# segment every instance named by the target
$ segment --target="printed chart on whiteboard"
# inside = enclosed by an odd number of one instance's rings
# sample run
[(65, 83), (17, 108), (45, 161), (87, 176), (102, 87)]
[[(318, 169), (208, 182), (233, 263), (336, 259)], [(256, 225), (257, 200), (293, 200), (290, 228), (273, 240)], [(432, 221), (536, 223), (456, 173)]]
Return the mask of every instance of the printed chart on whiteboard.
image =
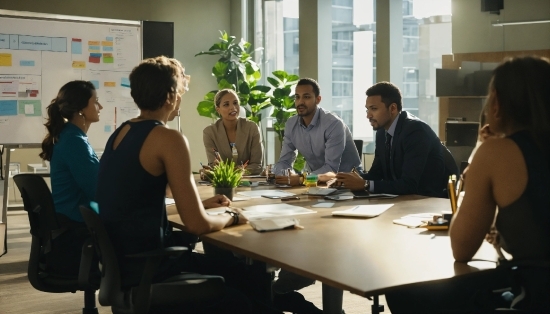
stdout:
[(40, 144), (45, 134), (44, 124), (47, 116), (47, 107), (63, 85), (72, 80), (84, 80), (92, 82), (96, 89), (99, 100), (103, 107), (99, 122), (93, 123), (88, 131), (89, 141), (94, 149), (103, 150), (107, 139), (122, 122), (140, 114), (130, 95), (129, 73), (139, 62), (141, 58), (140, 27), (138, 21), (133, 25), (114, 25), (107, 23), (92, 23), (88, 21), (27, 19), (16, 17), (0, 17), (0, 144)]

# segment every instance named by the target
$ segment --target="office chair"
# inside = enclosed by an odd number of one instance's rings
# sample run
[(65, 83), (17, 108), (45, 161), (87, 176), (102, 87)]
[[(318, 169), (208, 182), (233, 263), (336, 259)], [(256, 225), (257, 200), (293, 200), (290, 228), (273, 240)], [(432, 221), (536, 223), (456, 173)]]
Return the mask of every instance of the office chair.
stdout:
[(46, 253), (55, 254), (56, 248), (53, 240), (67, 230), (61, 227), (58, 222), (51, 193), (45, 181), (41, 176), (33, 174), (17, 174), (13, 178), (23, 198), (24, 208), (28, 214), (30, 224), (32, 240), (28, 268), (28, 278), (32, 286), (39, 291), (57, 293), (84, 291), (84, 303), (83, 314), (98, 314), (95, 302), (95, 292), (99, 286), (99, 277), (90, 276), (93, 257), (93, 249), (87, 242), (83, 245), (78, 277), (59, 273), (51, 268), (45, 263)]
[(107, 232), (99, 216), (94, 210), (81, 206), (80, 211), (91, 234), (95, 248), (100, 260), (102, 276), (98, 299), (100, 304), (104, 306), (111, 306), (113, 314), (121, 313), (129, 314), (183, 312), (194, 304), (216, 299), (223, 295), (225, 290), (224, 278), (219, 276), (202, 275), (194, 273), (183, 273), (169, 278), (159, 283), (152, 283), (157, 268), (164, 257), (171, 256), (178, 256), (189, 250), (185, 247), (169, 247), (127, 256), (131, 258), (147, 258), (140, 284), (134, 287), (126, 288), (122, 286), (121, 275), (117, 258), (115, 251)]
[(460, 173), (456, 162), (453, 156), (449, 150), (446, 146), (442, 145), (443, 154), (445, 169), (445, 174), (447, 178), (452, 175), (455, 175), (457, 179), (460, 178)]
[(353, 140), (358, 152), (360, 158), (362, 159), (363, 147), (363, 140), (356, 139), (354, 140)]

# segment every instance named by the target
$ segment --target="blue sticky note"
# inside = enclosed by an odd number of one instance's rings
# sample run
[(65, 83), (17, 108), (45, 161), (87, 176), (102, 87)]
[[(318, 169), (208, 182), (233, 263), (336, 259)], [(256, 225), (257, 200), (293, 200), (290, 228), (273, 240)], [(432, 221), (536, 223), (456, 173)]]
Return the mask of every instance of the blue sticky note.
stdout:
[(94, 86), (96, 90), (100, 88), (99, 81), (97, 80), (90, 80), (90, 81)]
[(106, 41), (113, 41), (113, 37), (106, 37)]
[(128, 88), (130, 87), (130, 83), (129, 78), (124, 77), (122, 78), (121, 79), (121, 86), (124, 87), (128, 87)]
[(96, 45), (91, 45), (87, 48), (89, 48), (89, 51), (100, 51), (100, 46)]
[(16, 116), (18, 111), (17, 110), (17, 100), (0, 100), (0, 116)]
[(33, 60), (20, 60), (20, 66), (35, 66), (35, 61)]
[(112, 132), (111, 131), (111, 125), (105, 125), (104, 127), (104, 131), (108, 133)]
[(103, 46), (103, 51), (113, 51), (113, 46)]
[(82, 54), (82, 42), (72, 41), (71, 42), (71, 53), (74, 54)]

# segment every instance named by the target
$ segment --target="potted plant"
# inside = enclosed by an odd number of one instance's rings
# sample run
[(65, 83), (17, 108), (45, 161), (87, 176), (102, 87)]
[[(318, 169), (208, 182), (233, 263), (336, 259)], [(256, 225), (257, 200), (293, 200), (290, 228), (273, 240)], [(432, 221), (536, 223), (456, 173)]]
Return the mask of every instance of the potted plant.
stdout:
[[(219, 59), (212, 68), (212, 75), (216, 78), (218, 85), (218, 89), (228, 88), (235, 90), (239, 97), (242, 106), (246, 111), (247, 118), (252, 121), (258, 124), (261, 119), (261, 109), (265, 108), (270, 106), (269, 99), (266, 93), (270, 90), (270, 86), (260, 85), (257, 84), (261, 77), (260, 67), (252, 58), (252, 54), (257, 51), (264, 48), (258, 48), (252, 51), (252, 45), (243, 39), (236, 41), (236, 36), (230, 36), (224, 31), (220, 31), (221, 36), (220, 41), (211, 46), (209, 50), (199, 52), (194, 56), (207, 55), (219, 55)], [(215, 109), (214, 96), (218, 90), (214, 90), (207, 93), (197, 107), (199, 115), (215, 119), (217, 118), (217, 113)]]
[(234, 162), (229, 160), (227, 161), (221, 161), (217, 164), (212, 167), (212, 169), (207, 171), (212, 185), (214, 188), (214, 194), (222, 194), (226, 196), (232, 201), (236, 186), (239, 186), (243, 173), (242, 169), (236, 166)]
[[(296, 111), (294, 103), (294, 95), (291, 95), (293, 86), (295, 86), (299, 80), (299, 76), (287, 73), (286, 71), (279, 70), (271, 73), (275, 76), (266, 78), (273, 88), (270, 98), (270, 102), (274, 109), (271, 115), (275, 120), (273, 127), (277, 134), (280, 144), (282, 145), (284, 134), (284, 130), (287, 120), (296, 114)], [(299, 152), (293, 166), (295, 171), (299, 172), (302, 171), (305, 165), (305, 159)]]

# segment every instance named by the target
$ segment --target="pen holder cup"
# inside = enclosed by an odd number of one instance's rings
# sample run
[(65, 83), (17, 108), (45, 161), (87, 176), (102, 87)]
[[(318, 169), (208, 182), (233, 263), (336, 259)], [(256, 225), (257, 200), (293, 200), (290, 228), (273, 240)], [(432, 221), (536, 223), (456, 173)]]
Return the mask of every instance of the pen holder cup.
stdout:
[(448, 221), (449, 227), (450, 225), (453, 217), (453, 213), (450, 211), (443, 211), (442, 214), (443, 219)]
[(318, 175), (316, 174), (310, 174), (305, 177), (304, 185), (307, 187), (317, 187), (318, 177)]

